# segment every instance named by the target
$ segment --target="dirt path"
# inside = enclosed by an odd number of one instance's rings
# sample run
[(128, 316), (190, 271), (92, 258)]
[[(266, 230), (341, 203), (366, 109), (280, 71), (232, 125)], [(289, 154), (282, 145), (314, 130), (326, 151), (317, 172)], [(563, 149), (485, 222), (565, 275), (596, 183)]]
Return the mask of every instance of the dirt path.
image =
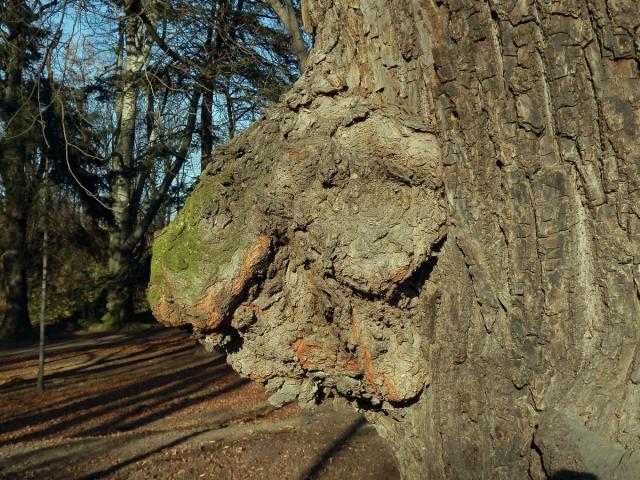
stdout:
[(56, 479), (130, 478), (185, 479), (211, 478), (222, 479), (398, 479), (398, 474), (390, 451), (361, 417), (349, 410), (323, 407), (314, 412), (300, 411), (295, 404), (276, 410), (266, 402), (267, 394), (261, 386), (241, 378), (219, 357), (204, 354), (180, 330), (153, 330), (129, 335), (97, 334), (78, 336), (52, 343), (48, 350), (47, 391), (43, 396), (35, 394), (36, 354), (33, 347), (0, 351), (0, 479)]

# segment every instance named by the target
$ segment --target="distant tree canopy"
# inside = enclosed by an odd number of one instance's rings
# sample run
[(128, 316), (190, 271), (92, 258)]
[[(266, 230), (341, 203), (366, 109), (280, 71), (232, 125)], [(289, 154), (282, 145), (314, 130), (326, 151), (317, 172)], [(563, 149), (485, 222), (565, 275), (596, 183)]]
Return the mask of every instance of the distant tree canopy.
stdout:
[[(128, 322), (136, 308), (136, 294), (145, 284), (148, 246), (152, 233), (171, 219), (194, 185), (200, 172), (215, 160), (214, 146), (232, 137), (254, 119), (296, 79), (304, 55), (299, 44), (309, 45), (300, 28), (299, 3), (241, 0), (149, 1), (68, 1), (31, 4), (14, 0), (0, 0), (0, 203), (2, 279), (0, 339), (10, 340), (30, 334), (28, 286), (37, 269), (39, 220), (43, 213), (38, 196), (45, 173), (53, 182), (51, 204), (46, 213), (54, 218), (59, 215), (82, 230), (60, 228), (60, 236), (95, 245), (91, 290), (70, 310), (86, 308), (81, 303), (93, 298), (104, 310), (103, 320), (114, 328)], [(53, 282), (73, 260), (73, 249), (64, 248), (52, 271)], [(56, 297), (64, 297), (64, 286)]]

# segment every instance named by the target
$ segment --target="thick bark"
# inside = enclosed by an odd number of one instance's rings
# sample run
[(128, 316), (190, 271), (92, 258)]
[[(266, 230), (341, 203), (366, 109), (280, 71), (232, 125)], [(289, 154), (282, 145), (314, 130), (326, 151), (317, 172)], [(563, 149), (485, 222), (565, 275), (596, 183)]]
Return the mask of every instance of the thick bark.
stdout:
[(632, 0), (492, 1), (308, 0), (304, 5), (305, 26), (315, 31), (316, 42), (305, 73), (279, 105), (217, 155), (221, 162), (208, 168), (183, 212), (155, 241), (149, 298), (157, 316), (167, 323), (192, 323), (207, 343), (225, 347), (234, 369), (266, 383), (276, 403), (294, 399), (309, 404), (338, 394), (362, 409), (395, 449), (404, 478), (548, 478), (563, 470), (587, 472), (606, 478), (640, 478), (640, 339), (640, 191), (637, 187), (640, 161), (638, 53), (640, 14)]

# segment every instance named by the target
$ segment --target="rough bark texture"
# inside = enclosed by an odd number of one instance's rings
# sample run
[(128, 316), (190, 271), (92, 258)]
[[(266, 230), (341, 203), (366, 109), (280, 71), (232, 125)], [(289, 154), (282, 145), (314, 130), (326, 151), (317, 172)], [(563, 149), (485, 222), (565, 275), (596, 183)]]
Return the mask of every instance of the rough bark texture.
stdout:
[(640, 344), (638, 340), (640, 313), (640, 151), (639, 12), (633, 0), (493, 1), (310, 0), (304, 4), (305, 27), (315, 30), (316, 42), (303, 76), (281, 103), (219, 153), (178, 219), (156, 239), (149, 297), (157, 317), (170, 324), (192, 323), (207, 344), (224, 347), (233, 366), (242, 373), (266, 383), (276, 403), (296, 398), (307, 404), (338, 394), (363, 410), (395, 449), (404, 478), (549, 478), (561, 470), (588, 472), (603, 478), (640, 478)]

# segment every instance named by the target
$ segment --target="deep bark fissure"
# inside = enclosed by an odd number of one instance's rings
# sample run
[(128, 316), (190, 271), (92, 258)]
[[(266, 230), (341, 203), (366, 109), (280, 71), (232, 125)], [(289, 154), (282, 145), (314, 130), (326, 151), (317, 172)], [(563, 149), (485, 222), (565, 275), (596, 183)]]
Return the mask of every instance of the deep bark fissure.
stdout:
[[(534, 436), (532, 435), (530, 448), (535, 452), (539, 459), (539, 464), (543, 470), (544, 474), (547, 478), (551, 478), (551, 476), (547, 470), (544, 463), (543, 452), (535, 442)], [(531, 470), (529, 470), (529, 477), (533, 479)]]
[(411, 275), (398, 284), (390, 302), (397, 304), (403, 298), (411, 299), (419, 296), (423, 289), (426, 282), (428, 281), (437, 265), (439, 256), (447, 240), (446, 233), (441, 239), (432, 246), (430, 256), (424, 262), (419, 265)]

